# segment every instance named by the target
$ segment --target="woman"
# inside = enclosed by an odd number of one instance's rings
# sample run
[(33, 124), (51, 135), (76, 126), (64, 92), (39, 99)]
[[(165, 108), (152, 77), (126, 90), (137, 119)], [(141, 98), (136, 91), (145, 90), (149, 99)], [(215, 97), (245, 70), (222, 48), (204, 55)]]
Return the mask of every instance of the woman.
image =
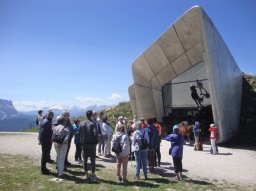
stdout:
[(184, 137), (182, 133), (184, 133), (184, 128), (179, 126), (180, 125), (174, 125), (173, 130), (173, 134), (168, 135), (166, 138), (167, 141), (171, 141), (171, 147), (169, 153), (172, 157), (176, 175), (175, 179), (178, 180), (182, 180), (182, 163), (183, 151)]
[[(58, 178), (63, 179), (64, 177), (63, 172), (64, 168), (64, 164), (65, 158), (67, 151), (68, 147), (68, 143), (70, 135), (70, 133), (68, 128), (66, 125), (67, 120), (64, 118), (60, 116), (58, 116), (57, 119), (57, 125), (53, 130), (53, 140), (55, 148), (57, 155), (56, 164), (57, 162), (57, 174)], [(63, 140), (60, 142), (55, 141), (55, 137), (59, 137)]]
[(133, 129), (134, 125), (134, 123), (131, 119), (128, 123), (127, 130), (127, 135), (128, 133), (130, 147), (129, 160), (135, 160), (134, 155), (134, 154), (131, 150), (131, 145), (132, 143), (131, 138), (134, 131), (134, 127)]
[(105, 144), (104, 151), (104, 157), (109, 158), (111, 157), (111, 143), (113, 132), (112, 134), (112, 129), (110, 125), (107, 120), (109, 119), (105, 116), (102, 119), (103, 122), (102, 127), (103, 135), (107, 136), (107, 139), (104, 140), (104, 146)]
[(141, 126), (143, 125), (141, 121), (139, 121), (135, 124), (135, 129), (137, 130), (133, 133), (132, 140), (132, 151), (133, 151), (135, 155), (136, 167), (136, 172), (135, 179), (138, 180), (140, 179), (140, 165), (142, 162), (142, 166), (144, 174), (145, 179), (147, 179), (147, 156), (148, 152), (147, 148), (143, 147), (143, 141), (141, 140), (145, 139), (147, 142), (148, 145), (149, 143), (149, 138), (147, 130), (146, 130)]
[[(118, 125), (116, 129), (116, 133), (113, 138), (113, 142), (118, 140), (120, 143), (122, 150), (120, 153), (116, 153), (117, 169), (116, 173), (117, 175), (118, 183), (127, 183), (127, 172), (128, 160), (128, 156), (130, 152), (130, 148), (128, 135), (125, 132), (125, 126), (123, 125)], [(121, 174), (121, 165), (122, 167), (122, 177)]]
[(79, 139), (79, 129), (80, 121), (79, 119), (75, 119), (74, 122), (73, 127), (75, 139), (74, 137), (74, 144), (76, 145), (75, 158), (76, 163), (80, 163), (82, 158), (81, 159), (81, 154), (82, 150), (81, 145)]

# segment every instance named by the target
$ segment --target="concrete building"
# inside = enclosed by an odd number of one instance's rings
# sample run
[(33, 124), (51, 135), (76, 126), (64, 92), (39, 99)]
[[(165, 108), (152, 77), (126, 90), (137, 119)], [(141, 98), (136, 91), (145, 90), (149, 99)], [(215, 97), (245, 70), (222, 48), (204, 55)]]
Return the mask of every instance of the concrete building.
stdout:
[[(210, 18), (200, 6), (194, 6), (186, 12), (143, 53), (132, 63), (132, 70), (134, 82), (129, 88), (129, 93), (133, 114), (138, 116), (139, 118), (143, 116), (148, 117), (155, 115), (160, 122), (164, 116), (176, 113), (180, 115), (187, 115), (194, 116), (195, 114), (200, 115), (202, 109), (209, 115), (206, 120), (210, 123), (214, 122), (218, 126), (219, 132), (219, 142), (224, 142), (231, 138), (237, 131), (239, 126), (242, 85), (241, 72), (229, 50)], [(198, 99), (191, 95), (192, 90), (196, 91)]]

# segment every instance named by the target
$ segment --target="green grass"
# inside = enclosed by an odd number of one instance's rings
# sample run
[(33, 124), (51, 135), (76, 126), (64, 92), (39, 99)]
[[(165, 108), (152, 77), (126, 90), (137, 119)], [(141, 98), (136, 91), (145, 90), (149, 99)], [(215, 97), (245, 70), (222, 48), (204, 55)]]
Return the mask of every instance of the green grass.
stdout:
[[(108, 118), (108, 121), (113, 129), (114, 129), (118, 120), (118, 117), (121, 116), (128, 118), (128, 120), (132, 120), (133, 118), (132, 110), (131, 109), (130, 102), (120, 102), (118, 105), (112, 108), (108, 109), (104, 111), (105, 116), (109, 117)], [(79, 118), (81, 121), (86, 120), (87, 120), (86, 116), (80, 116)]]
[(39, 130), (39, 128), (35, 126), (35, 127), (28, 129), (18, 131), (20, 132), (38, 132)]
[[(155, 175), (150, 174), (148, 180), (133, 181), (134, 172), (131, 172), (131, 167), (129, 167), (128, 176), (130, 183), (126, 185), (121, 185), (116, 183), (115, 170), (109, 167), (107, 168), (103, 165), (97, 165), (96, 173), (100, 178), (99, 182), (86, 182), (84, 179), (82, 166), (75, 165), (66, 171), (67, 179), (61, 182), (56, 182), (54, 173), (48, 176), (40, 174), (39, 168), (37, 165), (38, 161), (24, 156), (0, 155), (0, 186), (1, 190), (50, 190), (112, 190), (146, 190), (167, 190), (165, 191), (172, 190), (224, 190), (228, 189), (235, 190), (239, 190), (238, 186), (233, 186), (229, 184), (224, 184), (214, 185), (208, 180), (195, 180), (189, 179), (179, 182), (174, 182), (170, 176), (163, 177), (160, 175), (155, 174)], [(54, 169), (55, 165), (50, 165), (51, 169)]]

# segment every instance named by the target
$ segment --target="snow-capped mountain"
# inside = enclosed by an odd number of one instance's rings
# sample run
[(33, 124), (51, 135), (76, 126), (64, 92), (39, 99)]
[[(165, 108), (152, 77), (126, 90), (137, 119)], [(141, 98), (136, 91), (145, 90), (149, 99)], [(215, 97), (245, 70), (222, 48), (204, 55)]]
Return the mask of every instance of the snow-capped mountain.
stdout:
[(12, 117), (18, 115), (18, 112), (17, 111), (13, 105), (12, 101), (1, 99), (0, 100), (0, 119), (5, 119), (9, 117)]
[[(78, 117), (82, 115), (85, 115), (85, 112), (88, 110), (93, 110), (98, 112), (104, 110), (113, 106), (114, 105), (99, 105), (101, 106), (96, 105), (92, 105), (85, 108), (84, 107), (74, 106), (71, 107), (59, 104), (58, 105), (54, 105), (50, 107), (45, 107), (40, 109), (45, 113), (49, 110), (52, 110), (54, 112), (55, 116), (61, 115), (61, 114), (65, 109), (65, 111), (69, 111), (71, 115), (71, 117)], [(19, 111), (20, 113), (28, 115), (36, 115), (38, 111)]]

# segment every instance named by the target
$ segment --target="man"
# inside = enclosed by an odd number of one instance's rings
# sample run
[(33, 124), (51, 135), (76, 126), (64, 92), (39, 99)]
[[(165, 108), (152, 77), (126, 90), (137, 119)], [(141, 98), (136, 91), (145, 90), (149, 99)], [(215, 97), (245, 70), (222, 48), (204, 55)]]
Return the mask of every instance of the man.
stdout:
[[(96, 151), (96, 146), (98, 143), (99, 129), (96, 124), (93, 118), (93, 112), (92, 110), (88, 110), (86, 113), (87, 118), (88, 120), (80, 123), (79, 133), (79, 137), (80, 141), (83, 151), (84, 164), (85, 178), (87, 180), (91, 180), (95, 181), (97, 180), (97, 176), (95, 175), (95, 171)], [(88, 157), (90, 157), (91, 162), (91, 166), (92, 176), (90, 177), (89, 178), (87, 162), (88, 161)]]
[(124, 120), (124, 117), (123, 116), (119, 116), (118, 119), (118, 121), (115, 128), (115, 134), (117, 132), (117, 128), (120, 126), (125, 126), (125, 132), (127, 132)]
[(199, 149), (199, 143), (200, 129), (199, 125), (200, 125), (198, 121), (196, 121), (192, 131), (193, 131), (194, 135), (195, 142), (194, 149), (196, 151), (200, 150)]
[[(160, 124), (160, 123), (157, 122), (157, 120), (156, 116), (154, 116), (152, 117), (153, 123), (153, 124), (156, 128), (158, 133), (158, 139), (156, 151), (155, 162), (155, 166), (157, 166), (157, 164), (160, 168), (161, 158), (160, 146), (161, 140), (161, 134), (162, 128)], [(157, 158), (158, 160), (158, 161), (156, 160)]]
[(39, 144), (40, 144), (42, 148), (41, 165), (41, 173), (44, 174), (49, 174), (50, 169), (49, 171), (46, 167), (46, 164), (47, 162), (52, 163), (54, 162), (50, 159), (50, 153), (52, 145), (52, 135), (53, 131), (52, 128), (52, 119), (53, 121), (54, 113), (50, 110), (49, 110), (45, 117), (40, 126), (39, 135), (38, 140), (39, 138)]
[[(104, 150), (105, 144), (102, 136), (99, 137), (98, 151), (98, 155), (101, 156), (103, 153), (104, 155)], [(103, 126), (102, 128), (103, 124), (103, 119), (104, 113), (102, 112), (101, 111), (97, 120), (98, 126), (99, 124), (100, 132), (103, 132)], [(97, 114), (94, 110), (93, 115), (95, 122), (96, 120)]]
[(43, 118), (43, 111), (41, 110), (38, 111), (37, 121), (37, 125), (41, 126), (40, 125), (42, 124)]
[(149, 137), (150, 143), (149, 141), (148, 156), (149, 166), (149, 170), (152, 174), (154, 172), (155, 158), (155, 152), (157, 148), (158, 140), (158, 133), (156, 128), (153, 124), (153, 120), (152, 118), (148, 118), (147, 120), (146, 118), (146, 125), (145, 129), (147, 130)]
[(74, 133), (73, 127), (70, 119), (70, 113), (67, 111), (63, 111), (62, 116), (66, 121), (66, 125), (65, 126), (69, 131), (70, 135), (68, 141), (68, 148), (66, 153), (65, 162), (65, 164), (64, 162), (65, 167), (71, 166), (71, 164), (68, 160), (68, 156), (71, 144), (71, 143)]

